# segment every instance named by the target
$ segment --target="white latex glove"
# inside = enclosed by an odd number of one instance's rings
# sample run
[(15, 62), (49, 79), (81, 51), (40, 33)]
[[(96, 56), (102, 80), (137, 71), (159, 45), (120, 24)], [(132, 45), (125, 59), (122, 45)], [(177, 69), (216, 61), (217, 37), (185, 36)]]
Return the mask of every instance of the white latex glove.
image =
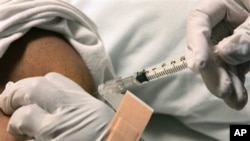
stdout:
[(38, 141), (47, 141), (51, 140), (56, 141), (94, 141), (98, 139), (105, 129), (113, 117), (114, 113), (107, 105), (91, 96), (75, 83), (69, 79), (57, 73), (50, 73), (43, 77), (37, 77), (27, 78), (14, 83), (8, 83), (0, 98), (0, 108), (8, 115), (12, 115), (8, 125), (8, 131), (15, 136), (22, 139), (34, 139)]
[(244, 86), (245, 74), (249, 70), (250, 50), (250, 20), (249, 16), (250, 4), (250, 0), (200, 0), (195, 6), (188, 19), (187, 31), (188, 41), (187, 55), (189, 67), (194, 71), (200, 73), (208, 89), (216, 96), (223, 99), (227, 105), (238, 110), (243, 108), (247, 102), (248, 97), (247, 92)]

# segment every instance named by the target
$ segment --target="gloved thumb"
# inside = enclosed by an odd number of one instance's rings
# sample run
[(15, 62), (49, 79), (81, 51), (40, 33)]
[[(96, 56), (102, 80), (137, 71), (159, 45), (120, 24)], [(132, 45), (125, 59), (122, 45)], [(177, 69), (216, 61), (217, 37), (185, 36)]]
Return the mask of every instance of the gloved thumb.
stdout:
[(244, 63), (250, 60), (250, 15), (245, 21), (245, 22), (235, 29), (233, 34), (230, 36), (226, 38), (225, 38), (220, 42), (219, 43), (216, 48), (216, 51), (221, 58), (227, 63), (232, 65), (236, 65)]
[(36, 134), (41, 126), (40, 124), (42, 124), (45, 117), (49, 114), (37, 105), (35, 104), (30, 104), (32, 105), (28, 105), (21, 107), (14, 112), (10, 119), (7, 129), (9, 133), (10, 133), (20, 140), (23, 140), (36, 138), (37, 134)]
[(230, 107), (237, 110), (241, 110), (246, 105), (248, 100), (248, 96), (246, 88), (244, 86), (244, 79), (241, 73), (242, 72), (237, 71), (237, 68), (235, 66), (231, 66), (231, 67), (227, 69), (227, 71), (231, 78), (233, 90), (234, 90), (232, 94), (227, 97), (224, 98), (224, 102)]

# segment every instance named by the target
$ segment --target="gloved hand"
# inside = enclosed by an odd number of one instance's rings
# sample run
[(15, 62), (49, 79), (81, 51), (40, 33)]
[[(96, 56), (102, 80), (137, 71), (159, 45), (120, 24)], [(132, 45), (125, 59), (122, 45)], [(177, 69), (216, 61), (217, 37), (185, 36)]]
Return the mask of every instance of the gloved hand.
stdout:
[(250, 50), (250, 19), (249, 15), (250, 7), (250, 0), (200, 0), (195, 6), (191, 12), (190, 16), (188, 17), (187, 32), (188, 40), (187, 55), (189, 67), (194, 71), (200, 73), (208, 89), (216, 96), (223, 99), (228, 106), (238, 110), (243, 108), (247, 102), (248, 98), (246, 88), (244, 87), (245, 75), (249, 70)]
[(0, 106), (4, 113), (10, 115), (12, 114), (8, 127), (8, 131), (15, 136), (22, 139), (33, 139), (41, 141), (47, 141), (51, 140), (58, 141), (88, 141), (97, 140), (101, 135), (111, 120), (114, 114), (113, 110), (103, 103), (84, 91), (81, 87), (69, 79), (57, 73), (50, 73), (42, 77), (37, 77), (27, 78), (14, 83), (10, 82), (7, 84), (5, 89), (0, 97)]

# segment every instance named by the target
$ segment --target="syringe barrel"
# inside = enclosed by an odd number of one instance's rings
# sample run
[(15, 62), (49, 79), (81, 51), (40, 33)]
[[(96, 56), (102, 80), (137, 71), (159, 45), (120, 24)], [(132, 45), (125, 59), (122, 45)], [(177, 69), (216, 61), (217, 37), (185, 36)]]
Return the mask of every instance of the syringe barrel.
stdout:
[(137, 73), (137, 75), (136, 79), (141, 83), (157, 79), (162, 77), (167, 76), (174, 73), (181, 71), (187, 68), (187, 64), (185, 56), (182, 56), (180, 59), (171, 61), (169, 62), (159, 64), (152, 67), (147, 68), (142, 71)]
[(153, 80), (178, 72), (187, 68), (187, 63), (185, 57), (183, 56), (178, 60), (174, 60), (170, 62), (164, 63), (159, 64), (154, 66), (155, 67), (150, 67), (138, 72), (134, 75), (124, 78), (119, 77), (113, 80), (108, 81), (100, 85), (99, 84), (98, 91), (100, 95), (104, 95), (110, 93), (121, 93), (125, 91), (128, 87), (133, 86), (137, 86), (150, 81)]

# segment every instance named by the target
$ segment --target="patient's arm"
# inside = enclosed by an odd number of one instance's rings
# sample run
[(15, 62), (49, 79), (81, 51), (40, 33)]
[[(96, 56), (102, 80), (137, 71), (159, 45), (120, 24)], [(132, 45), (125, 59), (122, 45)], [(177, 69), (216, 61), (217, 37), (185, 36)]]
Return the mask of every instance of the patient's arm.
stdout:
[[(33, 29), (24, 36), (11, 44), (11, 46), (0, 60), (0, 93), (4, 88), (5, 84), (9, 81), (17, 81), (24, 78), (34, 76), (42, 76), (50, 72), (57, 72), (62, 74), (70, 78), (77, 83), (87, 91), (91, 94), (95, 91), (93, 80), (91, 76), (89, 71), (84, 62), (72, 47), (59, 35), (55, 33), (43, 30), (37, 29)], [(3, 115), (2, 111), (0, 111), (0, 141), (13, 141), (14, 139), (6, 132), (6, 128), (9, 118)]]
[(6, 128), (9, 120), (9, 117), (5, 116), (5, 114), (4, 116), (1, 110), (0, 111), (0, 141), (16, 141), (15, 138), (10, 135), (6, 132)]

